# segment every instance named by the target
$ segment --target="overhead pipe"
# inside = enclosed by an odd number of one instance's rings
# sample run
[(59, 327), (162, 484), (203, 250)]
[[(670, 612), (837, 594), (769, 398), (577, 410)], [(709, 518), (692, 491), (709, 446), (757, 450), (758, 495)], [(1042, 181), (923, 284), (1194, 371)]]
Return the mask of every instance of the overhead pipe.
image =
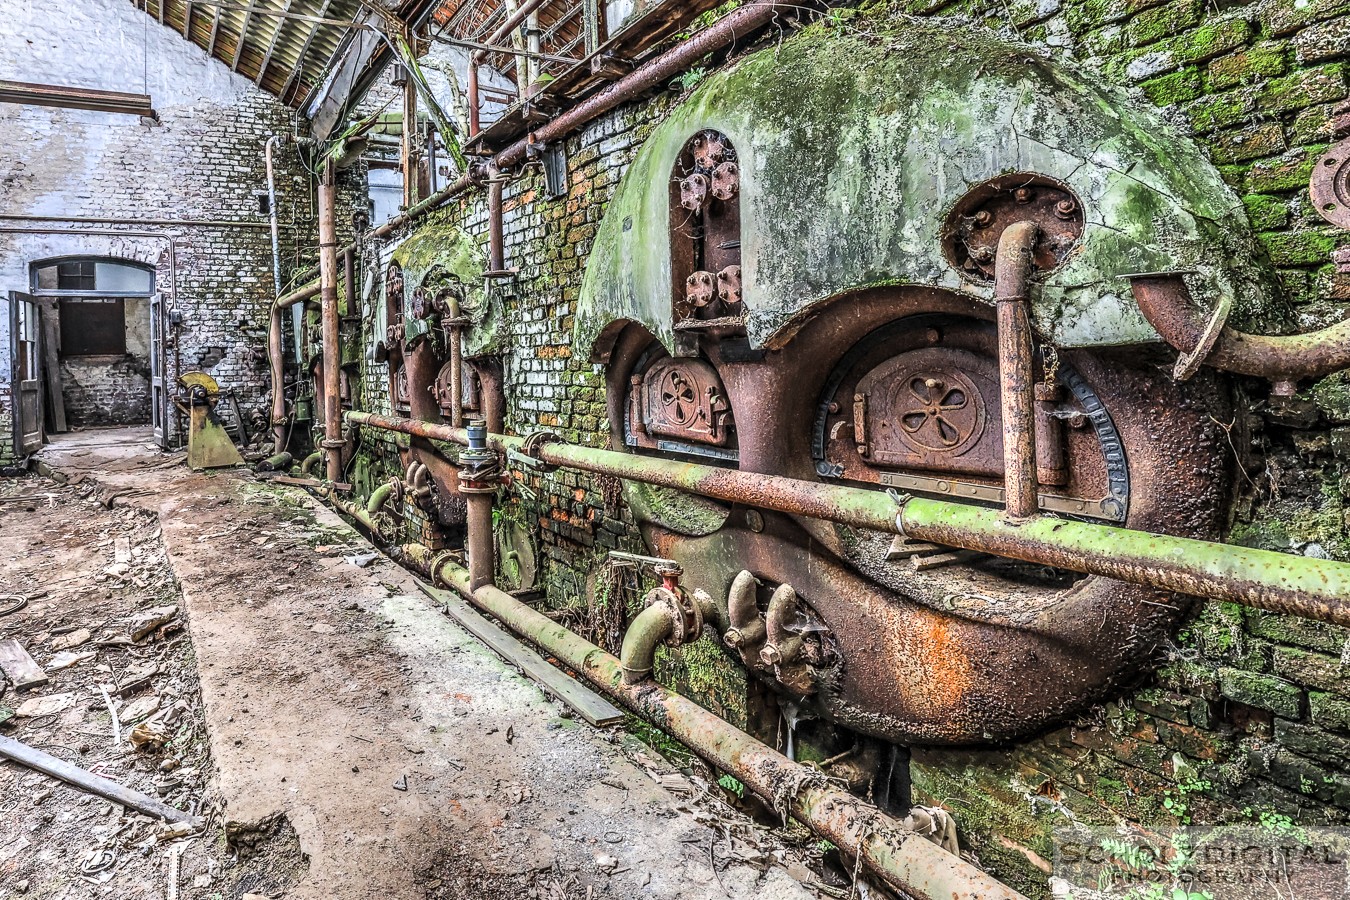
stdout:
[(1024, 896), (909, 829), (874, 806), (836, 786), (816, 770), (798, 764), (690, 700), (648, 679), (628, 685), (621, 660), (493, 586), (472, 588), (470, 573), (444, 554), (431, 565), (440, 584), (450, 588), (595, 686), (653, 723), (780, 810), (784, 810), (904, 894), (924, 900), (1025, 900)]
[(1183, 356), (1178, 372), (1192, 372), (1201, 364), (1232, 373), (1266, 378), (1278, 383), (1284, 382), (1284, 393), (1292, 393), (1292, 382), (1302, 379), (1317, 379), (1350, 368), (1350, 319), (1313, 331), (1300, 334), (1275, 336), (1249, 334), (1230, 327), (1224, 321), (1232, 301), (1221, 301), (1216, 314), (1208, 316), (1195, 306), (1182, 273), (1165, 272), (1129, 275), (1134, 298), (1144, 317), (1160, 336)]
[[(562, 139), (609, 111), (669, 81), (704, 57), (765, 26), (782, 10), (795, 9), (800, 5), (776, 0), (752, 0), (693, 36), (636, 68), (630, 73), (501, 151), (492, 160), (501, 170), (508, 170), (526, 160), (531, 143), (551, 143)], [(473, 174), (465, 172), (454, 182), (369, 232), (368, 237), (378, 239), (392, 234), (475, 186), (477, 181)]]
[(1039, 515), (1039, 489), (1035, 437), (1035, 393), (1029, 288), (1033, 251), (1040, 229), (1034, 222), (1019, 222), (1006, 227), (1000, 236), (995, 261), (995, 293), (1002, 416), (1006, 515), (1015, 521)]
[[(535, 458), (544, 463), (661, 486), (722, 500), (906, 537), (1200, 597), (1221, 600), (1340, 625), (1350, 625), (1350, 564), (1040, 515), (1012, 522), (1002, 512), (967, 504), (749, 472), (555, 442), (534, 448)], [(420, 421), (353, 411), (346, 419), (353, 424), (460, 444), (468, 443), (464, 430)], [(489, 434), (488, 445), (520, 453), (526, 449), (521, 438)]]
[(321, 445), (326, 454), (327, 466), (327, 480), (331, 483), (340, 482), (342, 473), (342, 450), (345, 444), (341, 436), (342, 423), (341, 418), (340, 373), (341, 361), (337, 282), (338, 249), (335, 218), (335, 165), (331, 159), (325, 163), (319, 186), (319, 220), (322, 350), (324, 395), (324, 436)]

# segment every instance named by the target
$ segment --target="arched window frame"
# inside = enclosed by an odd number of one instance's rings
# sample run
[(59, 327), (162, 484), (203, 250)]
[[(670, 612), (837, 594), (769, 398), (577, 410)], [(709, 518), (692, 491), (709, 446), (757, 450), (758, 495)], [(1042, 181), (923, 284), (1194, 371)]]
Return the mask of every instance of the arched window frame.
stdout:
[[(155, 267), (135, 260), (112, 256), (68, 255), (38, 260), (30, 264), (30, 293), (36, 296), (53, 297), (113, 297), (132, 298), (153, 296), (156, 289), (157, 274)], [(143, 271), (149, 274), (149, 286), (146, 290), (127, 291), (99, 290), (97, 283), (97, 268), (95, 272), (95, 286), (90, 289), (64, 289), (41, 286), (39, 282), (39, 270), (74, 262), (105, 263)]]

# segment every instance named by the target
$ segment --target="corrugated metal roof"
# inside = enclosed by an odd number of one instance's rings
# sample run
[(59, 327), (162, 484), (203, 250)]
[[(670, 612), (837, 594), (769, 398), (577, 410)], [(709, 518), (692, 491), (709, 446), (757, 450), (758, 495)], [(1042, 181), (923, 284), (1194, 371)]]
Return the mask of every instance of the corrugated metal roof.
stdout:
[(241, 75), (293, 107), (299, 107), (322, 80), (325, 70), (363, 4), (358, 0), (178, 0), (131, 0), (132, 4), (166, 27), (172, 28)]

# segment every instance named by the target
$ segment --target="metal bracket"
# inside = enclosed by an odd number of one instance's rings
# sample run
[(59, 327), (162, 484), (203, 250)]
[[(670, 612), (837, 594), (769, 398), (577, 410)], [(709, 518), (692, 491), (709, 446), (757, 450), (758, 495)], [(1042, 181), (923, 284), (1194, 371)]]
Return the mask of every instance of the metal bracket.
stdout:
[(1221, 294), (1209, 321), (1196, 346), (1191, 351), (1179, 355), (1172, 374), (1173, 379), (1177, 381), (1186, 381), (1195, 375), (1210, 355), (1219, 336), (1225, 326), (1234, 302), (1230, 294)]

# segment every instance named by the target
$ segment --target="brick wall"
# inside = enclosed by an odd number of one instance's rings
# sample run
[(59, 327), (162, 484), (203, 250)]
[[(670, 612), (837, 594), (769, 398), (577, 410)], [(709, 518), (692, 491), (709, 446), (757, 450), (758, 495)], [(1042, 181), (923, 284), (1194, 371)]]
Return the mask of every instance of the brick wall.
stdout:
[[(72, 4), (46, 0), (19, 0), (7, 5), (0, 41), (1, 78), (150, 94), (160, 120), (157, 125), (124, 115), (9, 105), (0, 106), (0, 124), (23, 139), (0, 146), (0, 208), (6, 216), (107, 217), (211, 224), (93, 224), (0, 220), (0, 226), (30, 229), (30, 234), (0, 233), (0, 296), (29, 289), (29, 267), (34, 261), (69, 255), (114, 256), (154, 265), (157, 288), (183, 317), (177, 348), (167, 353), (168, 375), (200, 367), (237, 394), (246, 412), (265, 410), (267, 402), (266, 307), (273, 295), (270, 236), (256, 196), (267, 191), (262, 153), (267, 136), (292, 132), (293, 112), (128, 3)], [(277, 158), (284, 277), (294, 258), (314, 246), (312, 180), (291, 148), (282, 148)], [(5, 302), (0, 329), (0, 420), (9, 408), (8, 308)], [(0, 459), (11, 453), (11, 430), (0, 421)], [(168, 250), (176, 251), (176, 285)]]
[[(1224, 604), (1206, 604), (1159, 657), (1157, 675), (1135, 692), (1092, 710), (1072, 724), (1016, 746), (965, 751), (912, 748), (915, 800), (947, 806), (961, 825), (963, 844), (997, 875), (1033, 895), (1045, 895), (1053, 828), (1074, 821), (1105, 824), (1126, 820), (1152, 824), (1261, 822), (1264, 814), (1304, 823), (1345, 823), (1350, 815), (1350, 632)], [(1296, 312), (1291, 328), (1314, 328), (1343, 316), (1350, 297), (1350, 277), (1335, 274), (1329, 254), (1350, 235), (1327, 226), (1311, 208), (1306, 186), (1312, 162), (1333, 138), (1350, 62), (1350, 0), (1275, 0), (1223, 2), (1140, 0), (916, 0), (865, 6), (974, 24), (1045, 47), (1097, 77), (1133, 88), (1139, 102), (1156, 104), (1206, 148), (1244, 205)], [(571, 328), (583, 267), (606, 203), (642, 140), (673, 100), (667, 94), (608, 116), (566, 141), (570, 170), (567, 196), (548, 200), (537, 172), (513, 184), (507, 192), (507, 265), (521, 269), (507, 304), (509, 428), (520, 434), (544, 426), (572, 440), (599, 446), (607, 440), (601, 373), (570, 353)], [(1350, 458), (1350, 389), (1337, 375), (1283, 400), (1264, 383), (1241, 382), (1243, 417), (1232, 423), (1233, 447), (1246, 471), (1230, 540), (1292, 553), (1348, 559), (1345, 459)], [(539, 527), (550, 599), (557, 605), (584, 604), (599, 553), (633, 539), (623, 511), (612, 508), (593, 479), (562, 471), (549, 476), (526, 475), (533, 500), (516, 493), (507, 504)], [(486, 242), (483, 202), (475, 196), (436, 215), (436, 221), (463, 225)], [(382, 394), (383, 378), (371, 379), (372, 403)]]

